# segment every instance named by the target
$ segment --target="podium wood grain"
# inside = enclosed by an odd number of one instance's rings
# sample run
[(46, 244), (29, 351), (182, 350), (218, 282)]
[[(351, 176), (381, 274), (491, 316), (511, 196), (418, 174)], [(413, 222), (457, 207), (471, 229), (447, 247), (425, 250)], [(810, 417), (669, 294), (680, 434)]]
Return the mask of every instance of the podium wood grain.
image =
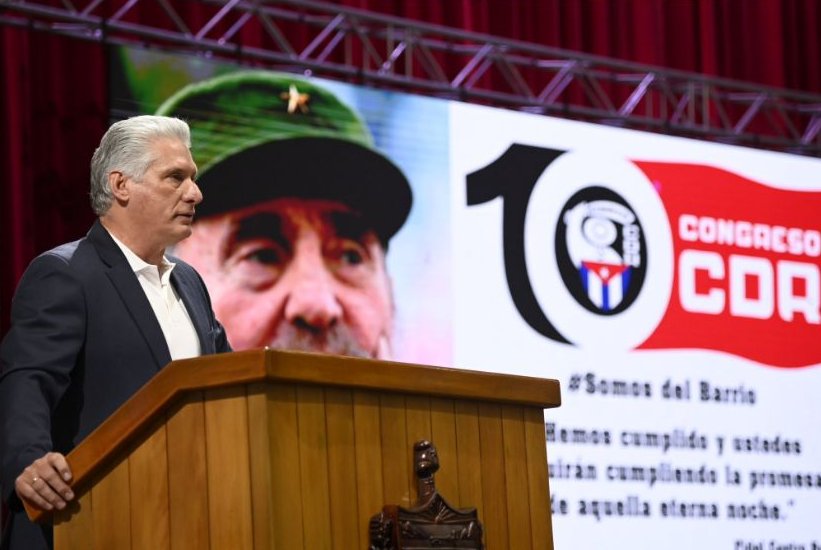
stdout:
[(559, 405), (559, 389), (556, 381), (290, 352), (259, 350), (175, 362), (167, 367), (69, 455), (79, 503), (55, 515), (55, 548), (122, 549), (311, 549), (348, 550), (368, 547), (368, 519), (386, 504), (412, 506), (416, 498), (411, 445), (420, 438), (434, 441), (440, 452), (441, 468), (436, 478), (439, 491), (456, 507), (476, 507), (485, 529), (486, 549), (553, 549), (542, 409)]

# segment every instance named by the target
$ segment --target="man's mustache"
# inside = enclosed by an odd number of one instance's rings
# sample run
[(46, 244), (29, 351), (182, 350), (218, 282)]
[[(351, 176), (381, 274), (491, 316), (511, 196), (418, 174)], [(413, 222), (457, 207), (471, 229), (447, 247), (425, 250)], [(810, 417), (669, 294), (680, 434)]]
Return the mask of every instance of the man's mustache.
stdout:
[(368, 350), (361, 346), (351, 331), (344, 324), (337, 324), (326, 329), (318, 330), (286, 323), (279, 331), (274, 340), (270, 342), (269, 347), (276, 349), (317, 352), (332, 354), (366, 358), (375, 358), (376, 350)]

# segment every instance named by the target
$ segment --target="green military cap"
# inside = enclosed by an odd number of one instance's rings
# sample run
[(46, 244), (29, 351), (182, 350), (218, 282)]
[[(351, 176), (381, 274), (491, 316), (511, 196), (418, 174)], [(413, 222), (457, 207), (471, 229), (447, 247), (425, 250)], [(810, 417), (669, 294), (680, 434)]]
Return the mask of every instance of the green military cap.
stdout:
[(188, 85), (164, 102), (157, 111), (158, 115), (174, 116), (187, 121), (191, 129), (193, 157), (199, 168), (198, 182), (206, 199), (196, 208), (199, 217), (213, 215), (282, 197), (293, 197), (339, 201), (362, 213), (384, 244), (397, 232), (407, 218), (412, 202), (412, 193), (407, 179), (397, 166), (374, 148), (370, 132), (359, 116), (333, 94), (315, 83), (286, 74), (263, 71), (251, 71), (228, 74)]

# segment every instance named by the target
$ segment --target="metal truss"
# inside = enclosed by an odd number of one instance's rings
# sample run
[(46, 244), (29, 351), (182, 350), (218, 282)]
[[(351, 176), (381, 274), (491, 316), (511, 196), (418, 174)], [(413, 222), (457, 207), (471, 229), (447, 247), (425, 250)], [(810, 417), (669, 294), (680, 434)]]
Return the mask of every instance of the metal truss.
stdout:
[(198, 55), (238, 63), (347, 80), (370, 85), (562, 117), (821, 157), (821, 95), (803, 93), (587, 55), (397, 18), (310, 0), (0, 0), (0, 23), (106, 43), (125, 44)]

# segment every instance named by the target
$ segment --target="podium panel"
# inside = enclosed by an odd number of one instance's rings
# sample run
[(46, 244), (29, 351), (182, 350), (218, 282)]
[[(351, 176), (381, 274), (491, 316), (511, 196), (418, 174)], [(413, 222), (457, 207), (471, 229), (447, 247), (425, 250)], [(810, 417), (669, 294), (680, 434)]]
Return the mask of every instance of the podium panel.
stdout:
[(368, 520), (387, 503), (410, 508), (417, 498), (412, 459), (414, 442), (424, 439), (436, 442), (442, 465), (437, 476), (438, 489), (455, 507), (477, 508), (487, 549), (553, 549), (544, 429), (543, 408), (559, 405), (558, 383), (554, 381), (301, 353), (263, 350), (173, 362), (67, 457), (75, 472), (77, 504), (55, 515), (55, 548), (208, 549), (368, 549)]

